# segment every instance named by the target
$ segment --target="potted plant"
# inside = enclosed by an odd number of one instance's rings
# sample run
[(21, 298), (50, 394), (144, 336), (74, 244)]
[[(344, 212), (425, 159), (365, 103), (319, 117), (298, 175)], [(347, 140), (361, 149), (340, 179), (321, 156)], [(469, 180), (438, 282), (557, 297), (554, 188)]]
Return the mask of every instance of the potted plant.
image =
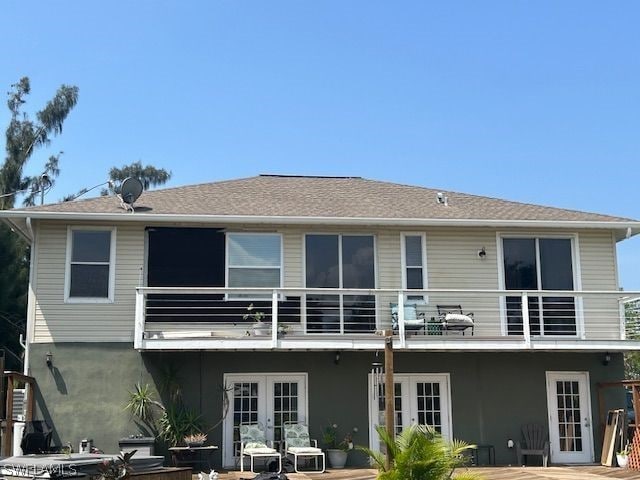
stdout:
[(257, 336), (264, 336), (269, 334), (269, 326), (264, 321), (265, 316), (264, 312), (258, 310), (254, 311), (254, 306), (252, 302), (247, 308), (247, 312), (243, 316), (243, 320), (253, 320), (254, 322), (252, 326), (253, 330), (253, 334)]
[(323, 441), (327, 451), (327, 454), (331, 467), (338, 469), (344, 468), (348, 457), (348, 452), (353, 449), (353, 433), (358, 431), (354, 427), (352, 431), (342, 436), (339, 432), (337, 424), (330, 424), (323, 430)]
[(192, 433), (194, 434), (186, 435), (183, 440), (185, 444), (189, 447), (199, 447), (203, 446), (207, 439), (207, 435), (203, 433)]
[(629, 446), (627, 443), (627, 446), (622, 450), (616, 453), (616, 457), (617, 461), (619, 467), (623, 468), (627, 468), (629, 459), (628, 457), (629, 451)]

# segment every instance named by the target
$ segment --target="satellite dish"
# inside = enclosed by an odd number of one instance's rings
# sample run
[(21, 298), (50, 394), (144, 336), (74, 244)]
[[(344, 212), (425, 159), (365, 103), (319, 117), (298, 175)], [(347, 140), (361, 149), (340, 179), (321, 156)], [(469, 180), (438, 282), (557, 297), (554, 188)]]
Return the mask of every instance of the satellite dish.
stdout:
[(122, 182), (120, 190), (120, 194), (122, 201), (130, 205), (132, 205), (140, 196), (143, 191), (143, 185), (141, 181), (137, 178), (132, 177), (128, 177)]

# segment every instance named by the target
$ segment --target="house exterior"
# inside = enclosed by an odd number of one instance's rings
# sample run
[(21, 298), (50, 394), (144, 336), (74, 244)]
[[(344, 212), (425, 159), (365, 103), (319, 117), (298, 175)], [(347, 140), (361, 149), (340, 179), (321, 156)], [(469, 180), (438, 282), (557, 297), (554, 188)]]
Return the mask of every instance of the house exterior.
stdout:
[[(393, 330), (396, 429), (416, 422), (433, 424), (444, 436), (494, 446), (498, 465), (516, 462), (507, 440), (519, 440), (521, 425), (534, 422), (549, 428), (552, 463), (583, 463), (599, 457), (602, 432), (598, 414), (597, 383), (623, 379), (623, 352), (639, 349), (637, 341), (625, 339), (624, 300), (632, 294), (619, 290), (615, 244), (640, 232), (639, 221), (350, 177), (263, 176), (146, 192), (127, 210), (115, 196), (0, 212), (0, 218), (31, 243), (26, 372), (38, 382), (37, 410), (55, 429), (56, 441), (76, 443), (89, 437), (103, 450), (115, 451), (118, 439), (139, 431), (123, 408), (135, 383), (150, 384), (162, 394), (163, 372), (168, 366), (176, 370), (185, 402), (200, 412), (207, 427), (222, 422), (209, 432), (209, 442), (219, 446), (217, 465), (237, 466), (239, 424), (260, 421), (273, 441), (281, 441), (284, 421), (304, 421), (317, 439), (326, 425), (335, 422), (344, 433), (355, 430), (354, 443), (378, 448), (373, 426), (383, 422), (384, 398), (373, 363), (382, 362), (385, 338), (379, 332)], [(454, 305), (463, 313), (473, 312), (473, 329), (449, 329), (439, 314)], [(602, 397), (603, 408), (624, 407), (623, 391)], [(264, 324), (257, 326), (245, 313), (264, 312)], [(363, 455), (351, 453), (351, 465), (366, 463)], [(417, 319), (425, 319), (423, 329), (408, 325)]]

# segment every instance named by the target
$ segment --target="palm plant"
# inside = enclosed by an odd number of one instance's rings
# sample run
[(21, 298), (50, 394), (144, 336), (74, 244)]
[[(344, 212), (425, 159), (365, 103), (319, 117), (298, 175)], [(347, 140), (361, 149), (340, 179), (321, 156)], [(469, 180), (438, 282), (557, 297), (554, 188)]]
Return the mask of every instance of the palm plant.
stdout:
[[(379, 471), (378, 480), (444, 480), (451, 479), (456, 469), (467, 464), (468, 458), (463, 455), (464, 451), (474, 447), (461, 440), (446, 441), (432, 426), (422, 425), (411, 425), (395, 437), (389, 435), (384, 427), (377, 425), (376, 430), (392, 459), (390, 467), (386, 467), (386, 456), (382, 453), (365, 448), (359, 449), (369, 455)], [(455, 475), (455, 480), (476, 480), (482, 478), (471, 472), (462, 472)]]

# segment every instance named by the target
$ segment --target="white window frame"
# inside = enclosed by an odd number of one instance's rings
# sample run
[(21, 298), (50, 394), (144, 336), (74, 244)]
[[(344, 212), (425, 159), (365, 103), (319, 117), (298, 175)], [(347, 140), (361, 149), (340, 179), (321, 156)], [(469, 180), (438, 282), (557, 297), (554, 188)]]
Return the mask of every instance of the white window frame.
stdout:
[[(67, 233), (64, 291), (64, 303), (114, 303), (115, 283), (116, 257), (116, 227), (96, 226), (67, 226)], [(73, 231), (111, 231), (110, 242), (109, 271), (108, 297), (70, 297), (71, 277), (71, 267), (72, 263), (79, 263), (100, 265), (104, 265), (104, 262), (72, 262), (73, 242)]]
[[(229, 242), (228, 240), (230, 235), (239, 236), (278, 236), (280, 243), (280, 264), (276, 267), (260, 265), (250, 266), (246, 265), (240, 266), (231, 266), (231, 268), (238, 269), (279, 269), (280, 273), (279, 278), (279, 286), (272, 288), (275, 290), (282, 288), (284, 277), (284, 253), (283, 236), (281, 233), (267, 232), (232, 232), (225, 232), (225, 287), (229, 289), (229, 271), (230, 267), (229, 262)], [(254, 300), (266, 300), (266, 296), (257, 295), (253, 297), (249, 296), (244, 296), (240, 297), (236, 294), (228, 293), (224, 296), (226, 300), (245, 300), (249, 301)], [(251, 290), (247, 286), (246, 290)]]
[[(426, 239), (426, 234), (423, 232), (401, 232), (401, 257), (402, 279), (402, 289), (407, 291), (407, 268), (418, 268), (418, 266), (409, 266), (406, 262), (406, 237), (420, 237), (421, 239), (422, 270), (423, 284), (423, 290), (428, 290), (428, 284), (427, 262)], [(405, 292), (405, 301), (409, 302), (414, 301), (420, 302), (420, 299), (410, 299), (407, 297), (421, 297), (423, 302), (428, 303), (428, 295), (418, 293), (414, 295)]]
[[(571, 241), (571, 253), (573, 280), (573, 290), (567, 292), (569, 293), (582, 290), (579, 236), (575, 233), (543, 233), (539, 232), (527, 233), (497, 232), (496, 238), (499, 285), (501, 290), (506, 290), (505, 281), (503, 239), (514, 238), (532, 239), (536, 240), (536, 258), (537, 268), (536, 272), (538, 288), (537, 291), (544, 293), (546, 291), (541, 288), (540, 257), (539, 248), (537, 240), (542, 239), (567, 239)], [(536, 335), (536, 338), (555, 338), (559, 339), (566, 338), (585, 338), (583, 297), (575, 297), (576, 331), (576, 335), (552, 335), (548, 334)], [(506, 303), (505, 296), (500, 296), (500, 312), (502, 336), (508, 336), (508, 329), (506, 311)], [(544, 332), (543, 319), (541, 316), (541, 331)]]
[[(306, 241), (308, 235), (327, 236), (334, 236), (338, 237), (338, 261), (339, 283), (337, 288), (343, 289), (343, 257), (342, 236), (352, 236), (373, 237), (374, 289), (378, 289), (378, 265), (379, 261), (378, 256), (377, 239), (377, 235), (372, 233), (354, 232), (304, 232), (303, 237), (302, 266), (302, 277), (304, 284), (304, 288), (312, 288), (316, 291), (316, 287), (307, 287), (306, 268), (307, 258)], [(343, 335), (344, 321), (344, 293), (335, 293), (339, 296), (340, 318), (341, 331), (338, 333), (330, 333), (327, 335)], [(306, 293), (301, 300), (302, 302), (301, 310), (303, 321), (303, 328), (306, 333)], [(376, 295), (376, 328), (380, 328), (380, 323), (378, 311), (379, 306)], [(319, 286), (317, 289), (322, 290)]]

